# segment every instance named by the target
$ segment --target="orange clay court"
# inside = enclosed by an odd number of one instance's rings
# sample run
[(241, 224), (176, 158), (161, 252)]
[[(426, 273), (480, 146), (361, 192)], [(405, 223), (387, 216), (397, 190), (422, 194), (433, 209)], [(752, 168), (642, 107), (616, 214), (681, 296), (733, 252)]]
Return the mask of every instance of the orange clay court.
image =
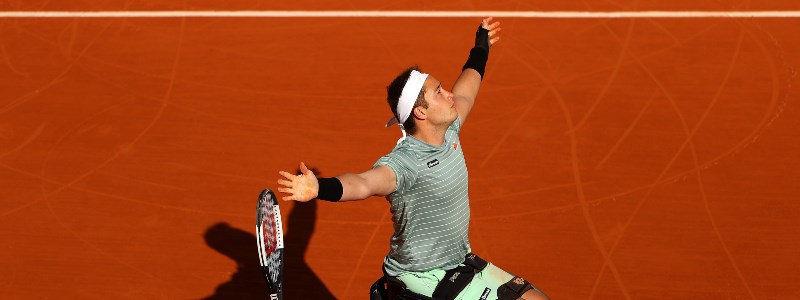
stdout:
[[(404, 68), (417, 64), (450, 87), (467, 57), (480, 17), (428, 18), (211, 17), (203, 18), (4, 18), (0, 20), (0, 286), (2, 299), (267, 299), (267, 289), (258, 267), (254, 232), (256, 195), (263, 188), (277, 188), (278, 170), (294, 170), (302, 160), (325, 176), (364, 171), (392, 149), (401, 131), (382, 127), (392, 115), (385, 100), (385, 86)], [(471, 240), (474, 252), (537, 285), (553, 299), (800, 299), (800, 112), (800, 18), (497, 18), (502, 24), (501, 40), (493, 47), (479, 97), (461, 136), (470, 172)], [(286, 233), (286, 299), (366, 299), (370, 284), (378, 278), (392, 228), (386, 199), (372, 198), (351, 203), (281, 203)], [(80, 1), (10, 0), (0, 3), (0, 11), (234, 11), (238, 10), (483, 11), (799, 11), (798, 1), (574, 1), (569, 3), (514, 1), (480, 4), (466, 2), (282, 1)]]

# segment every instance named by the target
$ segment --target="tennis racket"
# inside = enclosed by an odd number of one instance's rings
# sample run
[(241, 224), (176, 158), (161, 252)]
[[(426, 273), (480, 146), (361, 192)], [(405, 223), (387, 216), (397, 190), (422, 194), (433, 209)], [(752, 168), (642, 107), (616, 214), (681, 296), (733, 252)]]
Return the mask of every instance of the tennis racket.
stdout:
[(284, 254), (283, 231), (280, 210), (278, 204), (277, 199), (272, 191), (268, 189), (264, 189), (260, 194), (257, 202), (256, 225), (257, 240), (260, 264), (270, 290), (270, 300), (283, 300), (282, 290), (284, 261)]

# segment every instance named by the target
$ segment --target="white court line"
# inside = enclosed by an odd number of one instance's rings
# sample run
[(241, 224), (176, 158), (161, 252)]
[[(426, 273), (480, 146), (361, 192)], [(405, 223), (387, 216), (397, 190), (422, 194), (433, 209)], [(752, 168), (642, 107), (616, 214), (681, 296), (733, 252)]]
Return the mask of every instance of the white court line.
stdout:
[(230, 18), (245, 17), (268, 18), (292, 18), (303, 17), (326, 18), (354, 17), (447, 18), (480, 17), (491, 16), (505, 18), (795, 18), (800, 17), (800, 11), (789, 10), (785, 11), (638, 11), (596, 12), (574, 11), (318, 11), (286, 10), (272, 10), (256, 11), (247, 11), (8, 11), (0, 12), (0, 18), (140, 18), (213, 17)]

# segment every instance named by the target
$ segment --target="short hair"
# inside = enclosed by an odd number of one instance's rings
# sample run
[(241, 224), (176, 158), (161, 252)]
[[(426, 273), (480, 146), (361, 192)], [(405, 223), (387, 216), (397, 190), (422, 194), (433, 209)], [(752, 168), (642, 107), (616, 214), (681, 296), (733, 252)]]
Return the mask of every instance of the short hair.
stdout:
[[(415, 65), (401, 72), (387, 87), (387, 101), (393, 114), (399, 120), (400, 118), (397, 113), (397, 105), (403, 89), (410, 77), (412, 71), (420, 71), (418, 67)], [(403, 124), (403, 128), (410, 134), (414, 134), (416, 130), (415, 118), (413, 116), (413, 108), (420, 106), (428, 109), (428, 104), (424, 97), (425, 88), (423, 86), (412, 108), (411, 114)]]

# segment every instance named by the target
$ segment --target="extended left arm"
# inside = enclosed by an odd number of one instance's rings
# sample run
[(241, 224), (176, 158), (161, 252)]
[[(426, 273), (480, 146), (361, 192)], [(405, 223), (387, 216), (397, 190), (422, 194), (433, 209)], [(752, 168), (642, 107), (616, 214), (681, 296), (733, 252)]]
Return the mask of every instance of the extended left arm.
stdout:
[(491, 17), (483, 20), (476, 33), (475, 47), (471, 49), (469, 57), (462, 70), (462, 73), (456, 81), (452, 89), (455, 105), (462, 123), (463, 124), (475, 102), (483, 75), (489, 52), (490, 47), (499, 40), (499, 36), (495, 35), (501, 30), (499, 22), (489, 23), (493, 20)]

